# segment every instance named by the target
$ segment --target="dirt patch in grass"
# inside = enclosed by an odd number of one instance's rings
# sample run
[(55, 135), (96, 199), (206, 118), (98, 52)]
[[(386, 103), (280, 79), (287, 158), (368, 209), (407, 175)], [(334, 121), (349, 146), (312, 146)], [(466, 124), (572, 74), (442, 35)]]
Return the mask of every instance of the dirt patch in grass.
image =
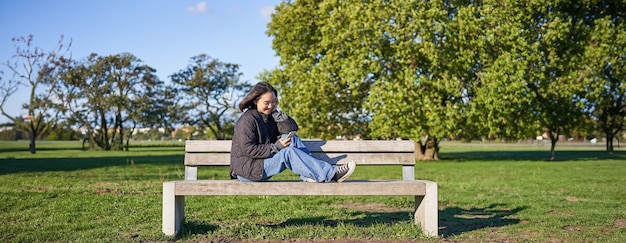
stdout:
[(585, 227), (583, 226), (571, 225), (567, 225), (569, 226), (564, 226), (563, 229), (569, 231), (581, 231), (585, 230)]
[(614, 230), (625, 229), (626, 229), (626, 218), (617, 218), (619, 219), (615, 219), (614, 224), (605, 228), (604, 231), (607, 234), (611, 234)]
[(115, 182), (98, 182), (94, 183), (94, 186), (97, 187), (117, 187), (122, 186), (122, 184)]
[(54, 189), (53, 187), (45, 186), (35, 187), (28, 186), (21, 188), (21, 192), (47, 192)]
[(622, 229), (626, 229), (626, 219), (624, 218), (619, 218), (621, 219), (616, 219), (614, 222), (614, 223), (613, 227), (616, 228)]
[(110, 189), (106, 188), (104, 189), (98, 189), (96, 190), (96, 194), (101, 195), (107, 194), (122, 195), (129, 195), (134, 196), (139, 195), (137, 196), (145, 195), (145, 192), (141, 191), (133, 190), (134, 191), (129, 191), (114, 189)]
[(573, 196), (567, 196), (565, 199), (570, 202), (578, 202), (582, 200), (578, 198)]
[[(285, 242), (294, 243), (306, 243), (310, 242), (321, 243), (359, 243), (363, 242), (374, 243), (394, 243), (427, 242), (433, 242), (428, 240), (420, 241), (407, 239), (405, 240), (400, 240), (396, 239), (392, 240), (376, 239), (343, 239), (321, 240), (317, 239), (313, 240), (309, 239), (300, 239), (278, 240), (247, 240), (235, 239), (227, 237), (214, 237), (216, 238), (204, 241), (198, 241), (196, 242), (209, 243), (222, 243), (239, 242), (270, 243), (287, 243)], [(447, 241), (439, 241), (442, 242), (449, 242)]]
[(570, 217), (575, 215), (574, 214), (572, 211), (561, 211), (552, 210), (548, 211), (548, 214), (554, 216), (566, 216)]
[(382, 203), (367, 203), (355, 202), (351, 202), (349, 203), (345, 203), (341, 204), (333, 205), (333, 207), (340, 208), (345, 208), (352, 209), (360, 211), (369, 212), (410, 212), (414, 209), (410, 208), (394, 207), (391, 207)]

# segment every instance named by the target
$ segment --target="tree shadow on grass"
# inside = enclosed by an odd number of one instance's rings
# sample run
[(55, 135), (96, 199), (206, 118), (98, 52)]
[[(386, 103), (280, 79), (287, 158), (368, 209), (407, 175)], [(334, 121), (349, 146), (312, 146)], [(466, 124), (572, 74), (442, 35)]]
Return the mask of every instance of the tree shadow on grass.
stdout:
[(461, 234), (479, 229), (495, 227), (501, 227), (520, 223), (520, 220), (513, 216), (517, 213), (528, 208), (527, 206), (510, 209), (505, 207), (507, 205), (501, 204), (492, 204), (483, 208), (475, 207), (468, 209), (457, 207), (449, 207), (439, 212), (439, 234), (447, 237)]
[[(535, 151), (537, 150), (529, 151), (501, 150), (502, 151), (478, 151), (456, 152), (445, 152), (445, 150), (440, 153), (440, 158), (445, 161), (447, 160), (464, 161), (472, 160), (489, 161), (547, 161), (550, 156), (550, 151)], [(607, 160), (626, 159), (626, 151), (615, 151), (610, 153), (605, 151), (573, 151), (556, 151), (554, 162), (575, 161), (594, 161)]]
[[(49, 151), (63, 151), (71, 153), (85, 152), (89, 152), (88, 143), (83, 143), (80, 141), (76, 142), (72, 141), (48, 141), (36, 140), (36, 152)], [(19, 152), (30, 153), (30, 144), (26, 141), (19, 141), (15, 142), (11, 141), (4, 141), (0, 140), (0, 153), (9, 152)], [(130, 151), (137, 151), (149, 149), (159, 149), (161, 148), (170, 150), (173, 149), (179, 149), (180, 151), (184, 151), (183, 143), (179, 144), (165, 144), (161, 143), (155, 144), (138, 144), (131, 141), (130, 147)]]
[(0, 159), (0, 175), (15, 173), (30, 172), (70, 171), (84, 170), (114, 166), (133, 166), (141, 164), (164, 165), (183, 165), (184, 155), (157, 155), (151, 156), (147, 155), (133, 156), (134, 155), (124, 156), (96, 157), (78, 158), (23, 158), (18, 159), (12, 158), (4, 159)]

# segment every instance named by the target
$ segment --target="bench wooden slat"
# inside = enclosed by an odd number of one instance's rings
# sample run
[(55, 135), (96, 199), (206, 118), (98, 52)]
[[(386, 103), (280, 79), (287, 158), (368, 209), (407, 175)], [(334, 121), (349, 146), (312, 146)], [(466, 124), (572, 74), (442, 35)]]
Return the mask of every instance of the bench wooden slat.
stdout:
[[(413, 141), (407, 140), (395, 140), (391, 141), (375, 140), (366, 140), (355, 143), (354, 141), (336, 140), (325, 141), (321, 140), (304, 140), (305, 145), (313, 152), (368, 152), (372, 153), (377, 152), (415, 152), (415, 145)], [(225, 153), (229, 153), (231, 149), (231, 140), (187, 140), (185, 148), (185, 152), (202, 152)]]
[(356, 142), (355, 141), (339, 140), (331, 140), (327, 141), (319, 140), (303, 140), (308, 149), (313, 152), (322, 152), (331, 153), (336, 152), (340, 153), (347, 152), (366, 152), (370, 153), (379, 152), (408, 152), (413, 153), (415, 150), (415, 145), (413, 141), (407, 140), (395, 140), (391, 141), (375, 140), (364, 140)]
[[(343, 154), (335, 153), (320, 153), (313, 155), (317, 158), (334, 164), (343, 164), (353, 160), (360, 165), (415, 165), (415, 158), (413, 153), (341, 153)], [(187, 166), (221, 165), (230, 165), (230, 154), (224, 153), (186, 153), (184, 163)]]
[(230, 153), (231, 147), (231, 140), (187, 140), (185, 146), (185, 152), (203, 152), (224, 153)]
[(219, 180), (200, 180), (198, 181), (176, 181), (175, 190), (176, 195), (246, 195), (250, 196), (265, 195), (299, 195), (308, 196), (331, 195), (372, 195), (376, 196), (385, 195), (425, 195), (426, 191), (426, 186), (429, 182), (417, 180), (413, 181), (346, 181), (342, 183), (310, 183), (290, 181), (278, 181), (254, 183), (247, 183), (234, 180), (229, 181)]

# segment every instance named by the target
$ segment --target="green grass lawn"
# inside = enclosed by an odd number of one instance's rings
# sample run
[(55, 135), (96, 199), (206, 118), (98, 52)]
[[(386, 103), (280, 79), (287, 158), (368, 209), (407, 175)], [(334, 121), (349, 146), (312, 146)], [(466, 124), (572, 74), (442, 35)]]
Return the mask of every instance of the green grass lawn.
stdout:
[[(557, 144), (556, 161), (547, 161), (550, 146), (533, 145), (441, 143), (441, 160), (436, 162), (421, 162), (416, 165), (416, 178), (437, 181), (439, 188), (439, 222), (441, 238), (429, 238), (422, 235), (419, 227), (412, 224), (413, 197), (337, 197), (331, 196), (193, 197), (186, 197), (186, 221), (176, 239), (161, 234), (161, 182), (182, 179), (184, 174), (182, 143), (141, 143), (127, 151), (82, 151), (80, 142), (39, 142), (37, 155), (28, 153), (28, 142), (0, 142), (0, 238), (4, 242), (78, 241), (83, 242), (190, 241), (228, 241), (272, 239), (276, 240), (317, 239), (352, 240), (437, 241), (442, 239), (451, 241), (624, 242), (626, 237), (626, 153), (623, 147), (612, 153), (603, 152), (603, 146)], [(401, 168), (386, 166), (373, 167), (359, 166), (351, 179), (401, 179)], [(228, 167), (199, 169), (199, 179), (228, 179)], [(285, 171), (277, 179), (297, 180), (298, 176)]]

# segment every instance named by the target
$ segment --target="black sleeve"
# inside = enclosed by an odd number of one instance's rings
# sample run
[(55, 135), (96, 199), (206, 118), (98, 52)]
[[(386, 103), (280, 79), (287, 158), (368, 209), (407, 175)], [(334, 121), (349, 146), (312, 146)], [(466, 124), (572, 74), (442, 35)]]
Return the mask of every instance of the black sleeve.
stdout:
[(277, 124), (278, 130), (280, 134), (286, 134), (292, 131), (298, 131), (299, 128), (295, 120), (287, 115), (283, 112), (279, 111), (275, 111), (275, 112), (271, 114)]

